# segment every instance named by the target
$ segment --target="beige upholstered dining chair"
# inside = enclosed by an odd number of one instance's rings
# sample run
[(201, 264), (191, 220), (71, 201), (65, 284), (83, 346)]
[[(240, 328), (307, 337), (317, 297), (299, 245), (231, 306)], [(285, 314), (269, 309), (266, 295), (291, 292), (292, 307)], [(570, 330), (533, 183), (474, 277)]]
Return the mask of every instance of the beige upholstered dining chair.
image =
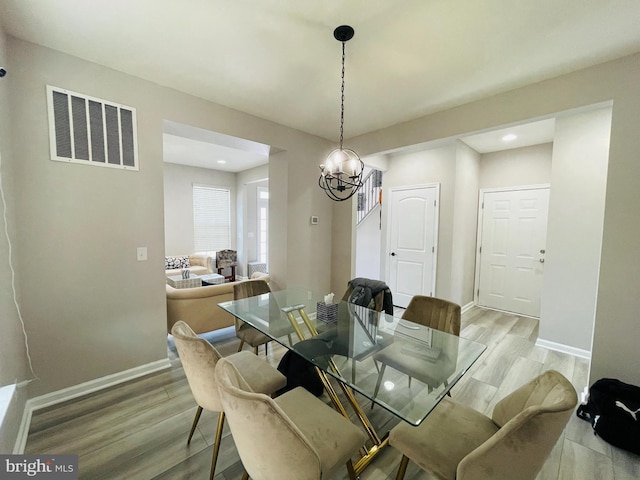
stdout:
[(274, 399), (262, 394), (251, 392), (247, 377), (230, 362), (223, 358), (216, 367), (221, 399), (236, 446), (245, 470), (253, 480), (315, 480), (326, 479), (342, 465), (347, 465), (349, 479), (356, 480), (351, 457), (355, 455), (366, 440), (365, 434), (347, 419), (301, 387), (289, 391)]
[[(265, 344), (265, 354), (267, 354), (267, 344), (272, 339), (250, 325), (237, 318), (236, 317), (235, 322), (236, 335), (240, 340), (240, 344), (237, 352), (241, 351), (245, 343), (249, 344), (253, 348), (256, 355), (258, 354), (258, 347)], [(234, 300), (247, 298), (272, 292), (269, 285), (266, 281), (259, 279), (254, 280), (248, 280), (234, 284)]]
[[(374, 397), (378, 393), (386, 367), (389, 366), (409, 376), (409, 383), (414, 376), (426, 384), (430, 390), (447, 381), (448, 375), (452, 370), (445, 365), (447, 359), (435, 361), (433, 369), (426, 368), (424, 361), (417, 360), (403, 351), (403, 346), (392, 344), (376, 354), (373, 359), (381, 364), (376, 385), (374, 391)], [(405, 320), (448, 333), (459, 336), (461, 323), (461, 308), (458, 304), (434, 297), (415, 295), (410, 301), (401, 318)]]
[[(225, 417), (220, 399), (215, 371), (216, 364), (222, 358), (218, 351), (207, 341), (198, 337), (184, 321), (178, 321), (171, 330), (180, 359), (191, 390), (198, 407), (187, 442), (189, 444), (196, 428), (203, 409), (219, 412), (218, 424), (215, 439), (210, 475), (210, 480), (214, 476)], [(266, 362), (249, 352), (238, 352), (227, 357), (227, 361), (235, 366), (238, 370), (242, 371), (251, 390), (267, 394), (272, 394), (286, 385), (286, 378), (278, 371)]]
[(455, 335), (459, 336), (461, 324), (461, 308), (458, 304), (434, 297), (415, 295), (411, 300), (401, 318), (406, 320)]
[(577, 403), (576, 391), (570, 382), (557, 371), (547, 371), (513, 392), (496, 404), (491, 418), (446, 397), (423, 422), (418, 428), (405, 423), (398, 424), (390, 433), (390, 444), (403, 454), (396, 480), (403, 479), (409, 459), (438, 480), (534, 480), (565, 427)]

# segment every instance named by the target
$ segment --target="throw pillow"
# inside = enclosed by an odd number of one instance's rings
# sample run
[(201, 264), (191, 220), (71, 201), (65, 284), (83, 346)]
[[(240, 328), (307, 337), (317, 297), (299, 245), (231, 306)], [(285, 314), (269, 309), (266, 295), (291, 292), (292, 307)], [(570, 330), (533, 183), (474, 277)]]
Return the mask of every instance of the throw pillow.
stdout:
[(174, 269), (189, 268), (190, 264), (189, 257), (187, 256), (180, 257), (165, 257), (165, 270)]

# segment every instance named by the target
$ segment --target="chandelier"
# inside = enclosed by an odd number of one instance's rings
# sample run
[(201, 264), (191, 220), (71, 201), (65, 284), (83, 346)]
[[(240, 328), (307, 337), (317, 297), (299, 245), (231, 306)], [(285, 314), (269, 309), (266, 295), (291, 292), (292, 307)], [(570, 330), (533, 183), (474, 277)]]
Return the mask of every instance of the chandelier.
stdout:
[(345, 43), (353, 37), (354, 29), (347, 25), (341, 25), (334, 30), (334, 38), (342, 43), (341, 100), (340, 131), (340, 141), (339, 148), (330, 152), (324, 164), (320, 165), (321, 174), (318, 181), (319, 185), (333, 201), (344, 201), (353, 196), (362, 185), (362, 177), (364, 164), (355, 151), (343, 147), (344, 108), (345, 62)]

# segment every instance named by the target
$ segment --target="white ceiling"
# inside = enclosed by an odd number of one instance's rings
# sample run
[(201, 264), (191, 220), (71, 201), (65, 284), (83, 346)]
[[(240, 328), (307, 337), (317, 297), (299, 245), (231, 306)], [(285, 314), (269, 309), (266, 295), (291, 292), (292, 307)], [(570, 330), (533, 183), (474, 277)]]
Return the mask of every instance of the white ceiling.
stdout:
[(163, 158), (165, 162), (236, 173), (268, 163), (269, 153), (277, 151), (266, 145), (255, 142), (170, 121), (165, 121), (163, 127)]
[(484, 97), (640, 51), (640, 0), (326, 0), (313, 2), (296, 0), (0, 0), (0, 20), (10, 35), (98, 63), (269, 120), (336, 141), (339, 135), (341, 46), (332, 36), (333, 28), (344, 23), (354, 26), (355, 36), (346, 45), (345, 139)]
[(463, 137), (460, 139), (481, 154), (553, 142), (554, 137), (555, 123), (555, 118), (545, 119), (524, 124), (507, 127)]

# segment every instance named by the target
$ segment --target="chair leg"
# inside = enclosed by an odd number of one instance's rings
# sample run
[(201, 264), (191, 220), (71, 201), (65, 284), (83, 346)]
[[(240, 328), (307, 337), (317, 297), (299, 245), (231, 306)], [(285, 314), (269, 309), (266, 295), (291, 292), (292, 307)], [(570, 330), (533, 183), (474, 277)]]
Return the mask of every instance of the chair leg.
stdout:
[(248, 480), (249, 478), (249, 476), (246, 470), (243, 473), (242, 480)]
[(254, 349), (254, 353), (257, 357), (258, 355), (258, 346), (255, 346)]
[(240, 344), (237, 351), (240, 352), (242, 349), (244, 344), (244, 340), (241, 340)]
[(348, 475), (349, 480), (357, 480), (356, 474), (354, 469), (353, 464), (351, 459), (349, 459), (346, 464)]
[(411, 388), (411, 382), (412, 378), (410, 375), (408, 378), (408, 388)]
[(220, 412), (219, 415), (218, 422), (213, 450), (212, 461), (210, 475), (210, 480), (213, 480), (215, 472), (216, 465), (219, 452), (222, 434), (224, 425), (225, 417), (224, 412)]
[(406, 456), (404, 454), (400, 463), (396, 477), (396, 480), (401, 480), (404, 478), (408, 464), (409, 460), (410, 459)]
[[(386, 366), (385, 364), (381, 364), (380, 370), (376, 384), (374, 391), (373, 398), (377, 397), (377, 393), (378, 393)], [(372, 400), (371, 408), (373, 409), (374, 403)]]
[(188, 438), (187, 445), (189, 445), (201, 415), (203, 408), (199, 405), (192, 425), (192, 427)]

